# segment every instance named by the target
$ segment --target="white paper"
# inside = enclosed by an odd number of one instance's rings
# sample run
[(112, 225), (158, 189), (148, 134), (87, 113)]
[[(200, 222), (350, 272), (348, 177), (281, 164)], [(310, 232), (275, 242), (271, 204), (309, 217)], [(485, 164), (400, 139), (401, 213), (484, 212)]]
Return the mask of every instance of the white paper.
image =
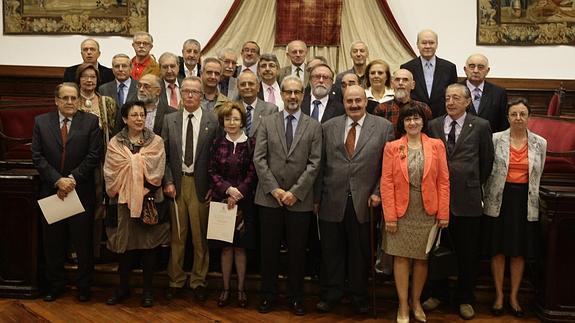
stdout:
[(437, 236), (438, 229), (438, 225), (436, 221), (431, 228), (428, 238), (426, 248), (426, 254), (429, 254), (434, 244), (435, 240)]
[(80, 213), (84, 212), (85, 210), (75, 190), (73, 190), (62, 200), (55, 194), (51, 196), (38, 200), (38, 203), (49, 225), (59, 221), (70, 217)]
[(233, 242), (237, 210), (237, 204), (232, 209), (228, 209), (227, 203), (215, 202), (210, 202), (207, 235), (207, 239), (219, 240), (231, 243)]

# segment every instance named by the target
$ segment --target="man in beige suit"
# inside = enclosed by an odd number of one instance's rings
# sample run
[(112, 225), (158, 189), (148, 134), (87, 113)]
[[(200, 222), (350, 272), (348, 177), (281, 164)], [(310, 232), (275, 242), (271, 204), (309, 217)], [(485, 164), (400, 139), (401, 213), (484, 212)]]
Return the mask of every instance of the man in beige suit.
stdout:
[(261, 231), (261, 246), (262, 276), (260, 313), (269, 313), (273, 308), (277, 293), (276, 285), (279, 263), (280, 238), (285, 229), (288, 248), (288, 295), (292, 312), (296, 315), (305, 315), (303, 303), (303, 280), (305, 264), (305, 251), (311, 214), (313, 209), (313, 185), (319, 170), (322, 140), (321, 127), (319, 123), (301, 112), (300, 107), (303, 97), (304, 86), (300, 79), (295, 76), (288, 76), (283, 80), (281, 87), (284, 110), (266, 117), (258, 128), (254, 159), (254, 163), (259, 180), (254, 201), (259, 207)]

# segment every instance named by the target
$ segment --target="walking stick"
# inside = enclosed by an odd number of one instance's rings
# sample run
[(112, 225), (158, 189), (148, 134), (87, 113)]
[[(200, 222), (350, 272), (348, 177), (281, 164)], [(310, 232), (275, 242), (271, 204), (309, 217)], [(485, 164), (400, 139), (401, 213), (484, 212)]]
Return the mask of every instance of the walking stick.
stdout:
[(374, 214), (374, 207), (370, 205), (369, 209), (370, 215), (370, 264), (372, 279), (371, 301), (372, 305), (372, 313), (374, 318), (378, 317), (377, 316), (376, 307), (376, 284), (375, 267), (374, 258), (375, 260), (374, 233), (374, 227), (375, 223)]

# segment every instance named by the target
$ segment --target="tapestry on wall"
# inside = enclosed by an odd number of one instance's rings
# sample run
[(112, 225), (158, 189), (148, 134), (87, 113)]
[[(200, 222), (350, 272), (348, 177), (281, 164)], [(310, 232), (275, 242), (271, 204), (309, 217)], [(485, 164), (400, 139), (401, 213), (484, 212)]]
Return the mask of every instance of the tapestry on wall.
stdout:
[(321, 0), (311, 1), (303, 0), (287, 1), (277, 0), (276, 15), (276, 26), (275, 45), (286, 45), (292, 40), (297, 39), (302, 40), (309, 46), (339, 46), (340, 40), (342, 0)]
[(477, 0), (478, 5), (477, 30), (477, 45), (575, 45), (575, 0)]
[(129, 36), (138, 31), (148, 31), (148, 0), (3, 0), (3, 27), (4, 34), (73, 34)]

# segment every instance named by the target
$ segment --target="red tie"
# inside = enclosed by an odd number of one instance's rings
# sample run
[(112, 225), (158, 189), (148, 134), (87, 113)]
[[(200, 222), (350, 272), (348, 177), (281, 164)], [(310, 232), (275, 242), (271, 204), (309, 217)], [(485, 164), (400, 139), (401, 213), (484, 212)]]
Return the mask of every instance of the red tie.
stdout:
[(63, 120), (63, 124), (61, 128), (62, 149), (60, 168), (61, 172), (63, 172), (66, 152), (66, 146), (68, 131), (67, 127), (67, 123), (70, 119), (66, 118)]
[(176, 85), (172, 83), (167, 86), (170, 88), (170, 101), (169, 105), (174, 108), (177, 109), (178, 107), (178, 103), (176, 89)]

